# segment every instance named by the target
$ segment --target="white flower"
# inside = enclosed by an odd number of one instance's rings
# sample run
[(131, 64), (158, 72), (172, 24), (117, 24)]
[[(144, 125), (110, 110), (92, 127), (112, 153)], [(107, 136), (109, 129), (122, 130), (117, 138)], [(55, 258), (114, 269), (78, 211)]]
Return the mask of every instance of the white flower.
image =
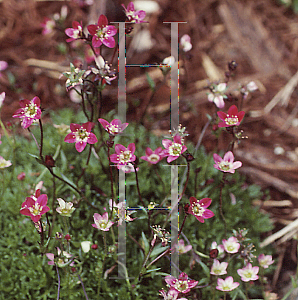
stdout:
[(84, 253), (88, 253), (90, 251), (91, 245), (92, 243), (89, 241), (84, 241), (82, 242), (81, 243), (81, 247)]
[(75, 210), (75, 209), (72, 202), (66, 202), (61, 198), (56, 199), (58, 200), (60, 207), (56, 208), (56, 211), (63, 216), (71, 217), (72, 212)]

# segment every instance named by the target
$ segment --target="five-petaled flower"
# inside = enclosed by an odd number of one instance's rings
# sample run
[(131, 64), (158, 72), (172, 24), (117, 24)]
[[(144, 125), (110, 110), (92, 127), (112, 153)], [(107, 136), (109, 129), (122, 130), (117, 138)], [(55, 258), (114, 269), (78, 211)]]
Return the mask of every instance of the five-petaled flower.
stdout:
[(217, 112), (218, 117), (223, 121), (218, 124), (218, 127), (222, 127), (239, 126), (245, 114), (245, 112), (243, 111), (238, 111), (237, 107), (234, 105), (232, 105), (229, 109), (227, 114), (221, 111)]
[(233, 277), (230, 276), (225, 279), (219, 278), (217, 280), (217, 284), (216, 289), (226, 292), (231, 291), (238, 287), (239, 285), (239, 283), (233, 281)]
[(188, 213), (194, 215), (197, 219), (199, 221), (202, 223), (204, 223), (204, 219), (206, 219), (210, 218), (214, 216), (214, 213), (210, 210), (206, 208), (209, 207), (212, 201), (210, 198), (204, 198), (200, 200), (198, 200), (194, 197), (190, 197), (190, 206), (188, 210)]
[(94, 215), (94, 220), (95, 224), (92, 224), (93, 227), (103, 231), (109, 231), (110, 227), (115, 223), (111, 221), (108, 218), (108, 213), (106, 212), (101, 216), (100, 214), (96, 213)]
[(0, 157), (0, 168), (5, 168), (11, 166), (12, 164), (10, 160), (5, 160), (1, 155)]
[(31, 101), (26, 99), (22, 100), (21, 99), (19, 103), (21, 107), (21, 108), (16, 111), (12, 117), (17, 118), (21, 118), (22, 120), (21, 125), (24, 129), (28, 128), (31, 124), (41, 118), (40, 100), (36, 95)]
[(177, 250), (176, 251), (180, 254), (183, 254), (191, 250), (192, 249), (192, 245), (188, 244), (190, 245), (185, 246), (185, 244), (184, 240), (180, 239), (179, 239), (178, 243), (175, 245), (173, 251)]
[(167, 293), (164, 289), (160, 290), (159, 291), (161, 296), (163, 296), (163, 299), (166, 300), (188, 300), (185, 298), (180, 298), (178, 299), (179, 292), (175, 289), (174, 288), (170, 288), (168, 292)]
[(140, 158), (147, 161), (148, 162), (152, 164), (155, 164), (159, 162), (165, 156), (161, 147), (159, 147), (155, 150), (153, 151), (151, 148), (147, 147), (145, 152), (146, 154), (146, 156), (141, 156)]
[(266, 268), (270, 267), (268, 266), (274, 263), (274, 260), (272, 260), (272, 256), (271, 255), (267, 255), (261, 254), (258, 257), (258, 261), (261, 267)]
[(87, 28), (89, 32), (92, 36), (92, 43), (93, 47), (99, 47), (103, 44), (108, 47), (113, 49), (115, 45), (115, 41), (113, 37), (117, 32), (117, 31), (116, 27), (112, 25), (108, 25), (108, 20), (105, 15), (100, 15), (98, 21), (97, 25), (94, 24), (87, 26)]
[(252, 267), (252, 264), (250, 263), (249, 262), (246, 266), (241, 269), (238, 269), (237, 272), (241, 277), (241, 280), (245, 282), (247, 282), (253, 280), (257, 280), (259, 278), (257, 274), (259, 272), (259, 268), (258, 266)]
[(213, 264), (211, 268), (210, 274), (215, 275), (219, 275), (217, 276), (227, 274), (227, 271), (226, 271), (228, 264), (227, 262), (223, 262), (221, 263), (216, 259), (214, 259)]
[(134, 155), (135, 149), (135, 145), (134, 143), (130, 143), (127, 148), (120, 144), (116, 144), (115, 147), (115, 154), (111, 154), (110, 157), (110, 161), (117, 164), (117, 168), (120, 169), (123, 165), (127, 165), (130, 162), (132, 162), (136, 160), (136, 156)]
[(181, 154), (187, 150), (187, 147), (181, 143), (181, 136), (177, 134), (173, 137), (174, 142), (170, 140), (166, 139), (162, 140), (162, 143), (165, 148), (163, 151), (164, 156), (167, 156), (167, 162), (169, 163), (178, 158)]
[(198, 281), (188, 279), (188, 275), (184, 272), (179, 275), (179, 279), (176, 279), (174, 276), (170, 275), (166, 276), (165, 279), (166, 283), (179, 292), (183, 293), (187, 293), (189, 292), (191, 288), (195, 287), (198, 283)]
[(58, 200), (60, 206), (57, 208), (56, 209), (57, 212), (63, 216), (71, 217), (72, 212), (75, 210), (75, 209), (72, 202), (66, 202), (61, 198), (56, 199)]
[(237, 253), (240, 247), (240, 243), (238, 241), (236, 237), (230, 237), (227, 241), (226, 239), (222, 240), (223, 246), (226, 252), (231, 253)]
[(222, 108), (225, 106), (224, 99), (225, 98), (227, 97), (224, 93), (227, 87), (227, 84), (225, 83), (221, 83), (217, 85), (213, 85), (210, 89), (211, 91), (212, 92), (208, 94), (208, 101), (212, 102), (216, 103), (215, 104), (218, 108)]
[(20, 213), (27, 216), (30, 216), (33, 222), (37, 222), (40, 220), (41, 216), (42, 215), (49, 211), (49, 207), (46, 205), (48, 199), (46, 194), (44, 194), (40, 195), (40, 190), (37, 190), (34, 196), (28, 197), (26, 199), (22, 204), (22, 209), (21, 207)]
[(146, 12), (142, 10), (138, 10), (138, 11), (135, 10), (133, 2), (130, 2), (127, 7), (127, 10), (124, 5), (123, 3), (122, 5), (123, 9), (124, 7), (125, 13), (129, 22), (134, 23), (140, 23), (144, 22), (143, 19), (145, 18), (146, 14)]
[(73, 21), (72, 24), (73, 28), (68, 28), (65, 30), (65, 34), (70, 37), (70, 38), (66, 40), (66, 42), (70, 42), (80, 38), (83, 36), (83, 27), (82, 22), (80, 23), (76, 21)]
[(229, 152), (225, 153), (224, 158), (221, 158), (218, 154), (214, 153), (213, 156), (215, 162), (214, 167), (215, 168), (223, 172), (234, 173), (235, 173), (235, 169), (237, 169), (242, 166), (242, 162), (240, 161), (235, 161), (234, 163), (234, 156), (232, 152), (231, 151), (227, 151)]
[(107, 121), (103, 119), (99, 118), (98, 120), (107, 132), (112, 135), (116, 135), (122, 132), (129, 124), (130, 123), (124, 123), (122, 124), (121, 120), (117, 119), (112, 120), (110, 123)]
[(75, 143), (75, 147), (78, 152), (82, 152), (88, 143), (90, 144), (94, 144), (98, 141), (97, 140), (96, 136), (91, 131), (95, 124), (91, 122), (87, 122), (83, 124), (82, 125), (73, 123), (70, 126), (71, 133), (70, 133), (65, 137), (64, 141), (68, 143)]

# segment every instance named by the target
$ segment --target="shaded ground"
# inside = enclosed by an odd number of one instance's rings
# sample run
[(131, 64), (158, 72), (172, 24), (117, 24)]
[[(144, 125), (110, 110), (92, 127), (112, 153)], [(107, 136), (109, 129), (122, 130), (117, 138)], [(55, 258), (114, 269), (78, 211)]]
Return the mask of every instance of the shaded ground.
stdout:
[[(244, 167), (238, 170), (247, 175), (249, 181), (270, 189), (271, 201), (255, 202), (270, 214), (276, 227), (274, 232), (278, 232), (298, 217), (298, 129), (298, 95), (297, 90), (298, 72), (298, 16), (288, 9), (271, 0), (248, 1), (250, 0), (182, 0), (178, 1), (164, 0), (157, 0), (159, 7), (158, 11), (150, 15), (149, 23), (138, 26), (127, 40), (127, 62), (140, 64), (159, 63), (170, 54), (170, 27), (163, 21), (184, 21), (188, 23), (179, 25), (179, 34), (189, 33), (193, 42), (193, 48), (188, 56), (180, 58), (180, 121), (190, 134), (189, 138), (196, 143), (207, 120), (206, 114), (214, 111), (213, 104), (207, 101), (206, 95), (208, 82), (223, 80), (228, 61), (235, 60), (238, 64), (236, 74), (230, 81), (231, 94), (241, 84), (254, 80), (260, 88), (242, 104), (247, 116), (243, 124), (244, 135), (248, 136), (235, 151), (237, 158), (244, 162)], [(0, 79), (0, 92), (5, 91), (7, 95), (1, 115), (5, 121), (12, 121), (11, 116), (18, 107), (18, 100), (38, 95), (42, 100), (42, 105), (47, 109), (57, 109), (67, 106), (78, 106), (70, 101), (64, 87), (65, 78), (59, 79), (61, 72), (66, 70), (76, 54), (65, 41), (64, 27), (58, 28), (51, 34), (43, 35), (40, 24), (44, 18), (60, 12), (62, 5), (67, 5), (68, 13), (65, 24), (70, 27), (73, 20), (83, 20), (83, 24), (95, 22), (101, 13), (105, 13), (110, 21), (123, 21), (124, 17), (120, 4), (130, 1), (98, 1), (90, 8), (80, 8), (75, 2), (63, 1), (4, 0), (0, 4), (0, 59), (8, 62), (9, 66)], [(127, 97), (129, 104), (128, 119), (141, 118), (147, 103), (150, 101), (147, 111), (149, 117), (144, 118), (144, 124), (159, 134), (166, 132), (169, 128), (169, 106), (170, 88), (164, 85), (160, 87), (153, 97), (144, 73), (148, 72), (158, 86), (161, 81), (160, 74), (153, 68), (127, 68)], [(297, 233), (298, 225), (277, 238), (273, 235), (272, 240), (279, 254), (279, 262), (272, 284), (272, 289), (280, 291), (287, 283), (297, 263), (297, 242), (291, 238)], [(220, 149), (225, 149), (229, 135), (224, 135), (217, 145), (212, 130), (210, 125), (203, 139), (204, 146), (210, 151), (216, 146)], [(105, 111), (117, 104), (117, 84), (115, 80), (105, 93)], [(112, 53), (104, 49), (102, 55), (108, 60), (112, 58)], [(149, 35), (137, 43), (137, 36), (147, 31)], [(144, 51), (139, 50), (147, 45), (148, 49)], [(115, 57), (113, 64), (118, 65)], [(62, 54), (67, 50), (68, 55)]]

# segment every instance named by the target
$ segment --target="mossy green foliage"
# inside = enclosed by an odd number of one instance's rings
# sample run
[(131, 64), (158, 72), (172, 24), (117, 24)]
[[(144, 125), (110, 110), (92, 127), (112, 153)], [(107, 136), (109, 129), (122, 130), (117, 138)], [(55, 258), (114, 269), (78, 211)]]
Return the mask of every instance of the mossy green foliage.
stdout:
[[(12, 161), (13, 166), (1, 170), (1, 196), (0, 200), (1, 228), (0, 251), (1, 264), (0, 299), (57, 299), (58, 281), (55, 266), (49, 266), (47, 257), (40, 254), (40, 237), (29, 217), (20, 214), (21, 203), (33, 193), (35, 185), (42, 180), (46, 189), (42, 193), (48, 194), (49, 220), (52, 221), (53, 209), (59, 204), (53, 198), (53, 177), (36, 159), (39, 151), (31, 137), (14, 136), (14, 146), (12, 150), (6, 138), (2, 136), (1, 156)], [(82, 279), (89, 299), (158, 299), (158, 290), (165, 288), (164, 275), (170, 273), (169, 256), (164, 257), (145, 271), (140, 281), (131, 280), (131, 290), (124, 279), (108, 279), (117, 276), (118, 265), (115, 261), (116, 252), (111, 251), (103, 263), (104, 255), (103, 233), (92, 227), (94, 213), (104, 213), (104, 207), (108, 209), (108, 201), (111, 197), (111, 190), (107, 149), (103, 147), (98, 149), (100, 142), (95, 145), (98, 157), (92, 154), (90, 162), (78, 184), (83, 191), (89, 203), (82, 200), (67, 223), (67, 229), (60, 215), (56, 214), (56, 220), (53, 232), (62, 232), (71, 234), (70, 253), (76, 257), (75, 262), (76, 272), (72, 271), (70, 265), (59, 269), (61, 284), (60, 299), (84, 299), (84, 294), (78, 276)], [(223, 222), (219, 212), (219, 188), (223, 174), (214, 168), (212, 154), (206, 154), (202, 147), (195, 155), (195, 160), (191, 162), (190, 177), (186, 192), (180, 203), (181, 209), (191, 195), (199, 199), (207, 197), (213, 200), (209, 208), (215, 213), (215, 217), (207, 219), (203, 225), (192, 215), (188, 216), (183, 232), (196, 251), (208, 255), (211, 243), (215, 240), (219, 245), (226, 236)], [(245, 179), (237, 172), (226, 177), (222, 192), (223, 210), (227, 225), (227, 235), (231, 237), (233, 229), (244, 228), (248, 229), (248, 236), (256, 247), (255, 255), (261, 253), (258, 247), (261, 234), (272, 229), (269, 218), (252, 205), (252, 200), (261, 198), (262, 192), (258, 186), (245, 184)], [(136, 210), (132, 215), (136, 220), (127, 224), (126, 262), (128, 275), (134, 278), (139, 276), (144, 257), (148, 253), (153, 236), (147, 221), (149, 212), (152, 223), (163, 226), (168, 210), (150, 210), (142, 209), (136, 187), (135, 173), (128, 173), (126, 177), (126, 196), (127, 206)], [(76, 152), (74, 144), (63, 143), (64, 136), (60, 136), (52, 124), (65, 124), (85, 122), (84, 114), (75, 114), (70, 110), (66, 109), (57, 114), (52, 114), (52, 122), (44, 125), (44, 155), (54, 155), (58, 149), (54, 172), (69, 182), (75, 183), (85, 165), (88, 147), (81, 153)], [(138, 175), (143, 202), (148, 206), (151, 201), (166, 207), (170, 205), (170, 172), (165, 159), (156, 166), (150, 165), (145, 161), (140, 160)], [(147, 146), (154, 150), (160, 146), (162, 139), (151, 134), (139, 125), (130, 124), (125, 131), (125, 135), (115, 138), (115, 144), (120, 143), (126, 146), (132, 142), (136, 142), (136, 153), (138, 157), (144, 155)], [(210, 261), (201, 257), (201, 263), (196, 262), (190, 267), (190, 252), (180, 256), (180, 269), (203, 285), (208, 284)], [(79, 195), (67, 185), (55, 179), (55, 188), (56, 198), (60, 197), (67, 201), (79, 200)], [(61, 247), (61, 241), (52, 236), (45, 251), (57, 254), (56, 247)], [(98, 249), (84, 253), (79, 245), (83, 240), (98, 244)], [(150, 256), (149, 262), (158, 256), (165, 248), (159, 243)], [(107, 139), (107, 133), (97, 124), (94, 131), (99, 139), (103, 134)], [(209, 288), (194, 290), (204, 299), (208, 299)], [(117, 168), (113, 168), (114, 184), (114, 193), (118, 195)], [(23, 181), (17, 180), (17, 175), (23, 171), (27, 174)], [(133, 237), (145, 250), (145, 255), (129, 236)], [(107, 247), (112, 245), (111, 234), (107, 232)], [(34, 133), (39, 140), (39, 128), (31, 126)], [(185, 167), (179, 167), (179, 176), (182, 180)], [(101, 280), (101, 287), (98, 295), (99, 274), (106, 278)], [(243, 266), (243, 261), (235, 259), (235, 265)], [(182, 158), (172, 163), (186, 164)], [(187, 145), (190, 153), (194, 152), (193, 145)], [(182, 208), (179, 221), (182, 222), (184, 215)], [(195, 171), (199, 166), (201, 171), (195, 177)], [(117, 238), (116, 223), (112, 228)], [(235, 280), (241, 281), (235, 270)], [(111, 114), (105, 119), (112, 120)], [(43, 215), (42, 220), (47, 221)]]

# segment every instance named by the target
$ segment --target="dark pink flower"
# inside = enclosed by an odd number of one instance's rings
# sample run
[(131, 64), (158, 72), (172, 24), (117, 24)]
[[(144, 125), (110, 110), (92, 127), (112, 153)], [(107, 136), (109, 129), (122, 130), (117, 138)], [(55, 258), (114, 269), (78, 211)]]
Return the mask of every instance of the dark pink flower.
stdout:
[(127, 165), (130, 161), (131, 162), (135, 161), (136, 157), (134, 154), (135, 150), (135, 145), (134, 143), (130, 143), (127, 148), (120, 144), (116, 144), (115, 147), (115, 154), (111, 154), (110, 157), (111, 162), (113, 162), (117, 164), (118, 169), (120, 169), (123, 165)]
[(188, 210), (188, 213), (194, 215), (197, 219), (199, 221), (202, 223), (204, 223), (204, 219), (206, 219), (210, 218), (214, 216), (214, 213), (210, 210), (206, 208), (209, 207), (212, 201), (210, 198), (204, 198), (200, 200), (198, 200), (194, 197), (190, 197), (190, 206)]
[(82, 152), (88, 143), (90, 144), (94, 144), (98, 141), (97, 140), (96, 136), (91, 131), (95, 124), (91, 122), (87, 122), (83, 124), (82, 125), (73, 123), (70, 126), (71, 133), (70, 133), (65, 137), (64, 141), (68, 143), (75, 143), (75, 147), (78, 152)]
[(179, 279), (176, 279), (174, 276), (170, 275), (166, 276), (165, 279), (166, 283), (179, 292), (183, 293), (187, 293), (189, 292), (191, 288), (195, 287), (198, 283), (198, 281), (188, 279), (188, 275), (184, 272), (179, 275)]
[(100, 15), (97, 25), (94, 24), (87, 26), (87, 28), (89, 32), (92, 36), (92, 43), (93, 47), (99, 47), (103, 44), (108, 47), (113, 49), (115, 45), (115, 41), (113, 37), (117, 32), (117, 31), (116, 27), (112, 25), (108, 25), (108, 21), (105, 15)]
[(167, 156), (167, 162), (169, 163), (178, 158), (181, 154), (187, 150), (187, 147), (181, 143), (181, 136), (177, 134), (174, 138), (173, 137), (174, 142), (170, 140), (166, 139), (162, 140), (162, 143), (165, 148), (163, 151), (164, 156)]
[(45, 194), (40, 195), (40, 190), (36, 190), (35, 196), (27, 197), (25, 201), (25, 202), (22, 203), (22, 207), (20, 211), (21, 214), (28, 216), (30, 216), (33, 222), (37, 222), (40, 220), (41, 216), (42, 215), (49, 211), (49, 207), (47, 205), (46, 207), (47, 201), (47, 195)]
[(236, 169), (242, 166), (242, 162), (238, 161), (235, 161), (234, 163), (234, 156), (232, 152), (230, 151), (228, 151), (224, 156), (224, 158), (221, 158), (218, 154), (214, 153), (213, 156), (215, 162), (214, 167), (215, 168), (223, 172), (234, 173), (235, 173), (235, 169)]
[(229, 109), (227, 114), (221, 111), (217, 112), (218, 117), (223, 121), (218, 124), (218, 127), (222, 127), (239, 126), (245, 114), (245, 112), (243, 111), (238, 111), (237, 107), (234, 105), (232, 105)]
[(144, 22), (143, 19), (145, 18), (146, 14), (146, 12), (142, 10), (138, 10), (138, 11), (135, 10), (133, 2), (130, 2), (127, 7), (127, 10), (124, 5), (123, 3), (122, 6), (124, 8), (126, 16), (127, 16), (129, 22), (134, 23), (140, 23)]
[(98, 120), (107, 132), (112, 135), (116, 135), (122, 132), (129, 124), (130, 123), (121, 123), (121, 120), (117, 119), (112, 120), (111, 123), (103, 119), (99, 118)]
[(54, 31), (56, 24), (57, 23), (53, 20), (46, 17), (45, 16), (43, 23), (42, 21), (41, 25), (43, 29), (42, 32), (43, 35), (46, 35), (52, 33)]
[(70, 42), (80, 38), (83, 36), (83, 27), (82, 22), (80, 23), (74, 20), (72, 24), (73, 28), (68, 28), (65, 30), (65, 34), (70, 37), (70, 38), (66, 40), (66, 42)]
[(12, 117), (17, 118), (21, 118), (22, 120), (21, 125), (23, 128), (27, 128), (34, 122), (41, 118), (40, 100), (36, 95), (31, 101), (26, 99), (19, 102), (21, 107), (21, 108), (16, 111)]
[(153, 151), (151, 148), (147, 147), (145, 153), (146, 151), (146, 156), (141, 156), (140, 158), (147, 161), (152, 164), (155, 164), (159, 162), (165, 156), (161, 147), (158, 147), (157, 149)]

